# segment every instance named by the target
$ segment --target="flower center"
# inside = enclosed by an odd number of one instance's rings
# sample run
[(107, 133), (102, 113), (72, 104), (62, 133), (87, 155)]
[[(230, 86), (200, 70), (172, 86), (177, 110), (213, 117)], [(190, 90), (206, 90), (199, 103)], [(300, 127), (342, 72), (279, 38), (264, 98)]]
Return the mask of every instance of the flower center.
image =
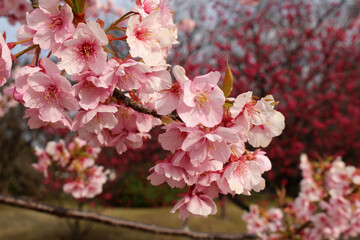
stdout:
[(139, 27), (136, 31), (135, 35), (137, 36), (135, 37), (141, 41), (146, 41), (150, 39), (152, 34), (151, 30), (147, 28), (141, 28)]
[(52, 85), (51, 85), (46, 89), (44, 97), (49, 103), (53, 103), (58, 101), (58, 90), (56, 86)]
[(209, 95), (205, 92), (198, 94), (197, 95), (195, 98), (195, 102), (198, 104), (196, 105), (202, 108), (206, 108), (210, 110), (211, 108), (210, 104), (211, 100), (208, 96)]
[(53, 30), (57, 30), (61, 29), (62, 25), (63, 25), (63, 21), (62, 18), (58, 17), (53, 17), (51, 20), (50, 25), (49, 23), (49, 28)]
[(78, 49), (79, 53), (81, 57), (86, 59), (93, 58), (95, 54), (95, 50), (92, 44), (87, 42), (86, 42), (82, 44), (81, 44)]

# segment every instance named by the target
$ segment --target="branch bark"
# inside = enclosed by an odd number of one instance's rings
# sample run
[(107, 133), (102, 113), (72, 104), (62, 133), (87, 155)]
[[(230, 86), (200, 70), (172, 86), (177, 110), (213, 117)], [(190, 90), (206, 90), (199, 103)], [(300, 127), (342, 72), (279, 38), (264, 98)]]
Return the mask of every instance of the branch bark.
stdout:
[(0, 203), (17, 207), (31, 210), (61, 217), (66, 218), (80, 219), (93, 222), (109, 225), (116, 227), (122, 227), (155, 233), (160, 234), (175, 235), (180, 236), (184, 236), (196, 239), (223, 239), (225, 240), (230, 239), (234, 240), (235, 239), (241, 240), (250, 239), (258, 239), (257, 235), (249, 234), (229, 234), (213, 233), (197, 232), (189, 230), (164, 227), (142, 223), (123, 219), (106, 216), (104, 215), (86, 211), (81, 211), (59, 207), (54, 206), (40, 203), (34, 201), (16, 197), (0, 194)]
[[(159, 115), (155, 110), (147, 107), (134, 101), (133, 99), (126, 96), (125, 95), (125, 94), (116, 89), (114, 90), (113, 96), (119, 101), (125, 104), (125, 106), (129, 107), (133, 109), (138, 112), (146, 114), (151, 115), (157, 118), (162, 119), (163, 115)], [(168, 117), (174, 120), (174, 121), (177, 120), (181, 121), (181, 120), (177, 114), (168, 114), (170, 115), (165, 115)]]

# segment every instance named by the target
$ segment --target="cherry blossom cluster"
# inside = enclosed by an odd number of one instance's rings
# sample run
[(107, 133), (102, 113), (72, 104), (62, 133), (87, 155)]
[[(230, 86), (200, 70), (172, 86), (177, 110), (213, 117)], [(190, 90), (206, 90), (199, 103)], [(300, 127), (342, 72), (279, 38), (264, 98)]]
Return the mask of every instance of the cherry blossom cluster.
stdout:
[[(245, 143), (247, 142), (254, 147), (266, 147), (274, 136), (278, 136), (284, 128), (284, 118), (280, 112), (274, 110), (275, 102), (271, 95), (256, 101), (251, 92), (247, 92), (240, 95), (230, 103), (231, 107), (224, 112), (222, 107), (225, 102), (224, 96), (221, 90), (217, 85), (220, 75), (217, 71), (197, 77), (192, 81), (185, 79), (185, 75), (182, 75), (182, 81), (176, 89), (183, 89), (184, 94), (176, 109), (183, 122), (172, 122), (163, 128), (167, 131), (159, 136), (159, 140), (163, 148), (174, 153), (170, 158), (158, 163), (151, 169), (152, 173), (148, 178), (154, 186), (166, 182), (172, 187), (182, 188), (186, 185), (189, 186), (189, 191), (174, 207), (172, 212), (179, 210), (179, 217), (184, 219), (191, 215), (205, 217), (216, 212), (216, 205), (212, 199), (220, 194), (243, 194), (250, 195), (251, 190), (259, 191), (265, 188), (265, 181), (261, 175), (271, 169), (271, 163), (263, 151), (257, 150), (252, 152), (245, 149)], [(174, 76), (180, 76), (174, 72)]]
[[(218, 85), (221, 78), (220, 72), (213, 71), (190, 79), (181, 66), (170, 67), (166, 61), (172, 47), (177, 41), (177, 27), (173, 21), (173, 14), (166, 0), (137, 0), (131, 11), (125, 14), (106, 28), (101, 18), (96, 21), (88, 20), (86, 0), (39, 0), (39, 6), (26, 14), (26, 23), (18, 28), (18, 42), (6, 44), (4, 39), (0, 42), (2, 49), (2, 83), (9, 78), (12, 58), (10, 50), (19, 43), (28, 47), (14, 56), (18, 57), (25, 53), (34, 55), (32, 63), (23, 67), (13, 75), (15, 82), (13, 97), (27, 108), (25, 114), (30, 128), (50, 127), (67, 129), (76, 133), (79, 138), (66, 148), (64, 142), (56, 143), (50, 142), (45, 151), (35, 150), (41, 161), (34, 166), (46, 175), (48, 166), (53, 163), (70, 173), (71, 178), (62, 189), (77, 198), (92, 197), (101, 192), (101, 186), (106, 180), (107, 171), (95, 165), (94, 160), (98, 147), (115, 147), (119, 155), (129, 149), (141, 148), (144, 138), (150, 138), (149, 131), (155, 126), (165, 124), (165, 133), (158, 138), (163, 148), (173, 153), (171, 157), (155, 165), (151, 170), (150, 180), (154, 186), (166, 182), (173, 187), (189, 187), (189, 191), (174, 207), (173, 212), (179, 209), (181, 219), (192, 215), (205, 217), (216, 212), (216, 206), (213, 200), (219, 194), (250, 194), (251, 190), (259, 191), (265, 188), (265, 181), (261, 174), (271, 169), (271, 163), (262, 150), (248, 151), (245, 146), (246, 142), (255, 148), (268, 146), (272, 138), (280, 135), (285, 126), (283, 115), (274, 108), (277, 103), (271, 95), (260, 98), (253, 96), (251, 91), (241, 94), (235, 98), (229, 98), (234, 80), (229, 67), (226, 71), (221, 89)], [(131, 54), (121, 59), (115, 46), (114, 41), (125, 41)], [(40, 52), (47, 53), (48, 57), (40, 57)]]
[(102, 192), (103, 185), (108, 179), (109, 170), (104, 170), (104, 168), (95, 164), (95, 161), (101, 149), (99, 148), (92, 148), (87, 145), (85, 141), (75, 137), (67, 146), (63, 139), (58, 142), (52, 141), (48, 142), (45, 149), (35, 148), (35, 155), (39, 158), (38, 162), (33, 164), (33, 167), (37, 170), (43, 173), (45, 178), (49, 178), (55, 176), (59, 176), (57, 180), (63, 183), (63, 190), (64, 192), (72, 195), (75, 199), (84, 198), (92, 198)]
[(281, 208), (263, 209), (259, 210), (258, 205), (252, 205), (250, 212), (246, 212), (243, 216), (245, 222), (250, 233), (256, 233), (260, 235), (262, 239), (278, 239), (287, 236), (294, 238), (313, 240), (322, 239), (334, 239), (354, 237), (360, 235), (360, 203), (359, 199), (360, 177), (360, 169), (353, 166), (346, 166), (340, 157), (334, 159), (326, 159), (319, 162), (310, 162), (307, 156), (303, 154), (300, 159), (301, 160), (300, 167), (303, 178), (300, 183), (300, 192), (298, 197), (291, 201), (280, 198), (285, 201)]
[[(358, 7), (359, 1), (333, 1), (331, 5), (326, 1), (291, 0), (287, 1), (275, 0), (260, 1), (257, 6), (245, 6), (239, 2), (252, 2), (245, 0), (232, 1), (214, 0), (206, 0), (188, 1), (174, 0), (181, 13), (177, 15), (189, 17), (197, 22), (197, 26), (193, 32), (188, 34), (179, 34), (179, 44), (175, 46), (171, 60), (174, 64), (179, 64), (194, 76), (214, 70), (224, 72), (226, 68), (226, 55), (235, 79), (233, 92), (234, 96), (250, 89), (259, 97), (271, 92), (276, 99), (282, 98), (277, 110), (283, 113), (286, 119), (286, 126), (281, 136), (273, 140), (267, 152), (268, 156), (277, 167), (267, 174), (268, 180), (278, 184), (288, 184), (289, 188), (298, 181), (299, 170), (297, 166), (300, 153), (304, 151), (325, 156), (335, 156), (340, 155), (347, 159), (360, 155), (360, 125), (355, 123), (360, 122), (360, 86), (359, 82), (360, 70), (356, 59), (360, 59), (360, 28), (359, 13), (352, 14), (347, 10)], [(209, 5), (212, 11), (207, 11)], [(208, 30), (211, 25), (212, 32)]]

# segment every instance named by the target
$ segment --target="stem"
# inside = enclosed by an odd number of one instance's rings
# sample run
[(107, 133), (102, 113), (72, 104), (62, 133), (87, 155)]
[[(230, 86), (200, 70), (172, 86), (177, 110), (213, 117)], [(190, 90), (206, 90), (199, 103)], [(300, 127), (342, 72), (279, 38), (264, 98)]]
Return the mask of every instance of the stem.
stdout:
[(117, 54), (111, 50), (109, 49), (105, 46), (103, 46), (103, 47), (105, 51), (110, 53), (115, 56), (117, 56)]
[(115, 54), (116, 57), (119, 58), (120, 58), (120, 57), (116, 51), (111, 41), (109, 41), (109, 44), (112, 50)]
[(26, 53), (37, 47), (39, 45), (33, 45), (27, 48), (28, 49), (23, 50), (13, 56), (15, 56), (17, 58)]
[(30, 41), (34, 40), (32, 39), (34, 38), (28, 38), (30, 39), (26, 39), (15, 42), (12, 44), (16, 44), (15, 45)]
[(35, 65), (38, 66), (39, 59), (41, 51), (41, 48), (38, 46), (36, 49), (36, 53), (35, 54), (36, 58)]
[(123, 21), (129, 18), (133, 15), (139, 14), (138, 13), (130, 11), (130, 12), (127, 13), (121, 17), (109, 26), (105, 31), (105, 33), (106, 33), (111, 30), (113, 30), (114, 27)]

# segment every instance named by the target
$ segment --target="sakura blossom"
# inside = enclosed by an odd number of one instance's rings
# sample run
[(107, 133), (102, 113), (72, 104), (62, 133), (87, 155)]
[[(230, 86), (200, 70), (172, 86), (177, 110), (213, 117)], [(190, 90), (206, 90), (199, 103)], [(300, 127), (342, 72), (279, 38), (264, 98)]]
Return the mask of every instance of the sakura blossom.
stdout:
[(39, 113), (39, 117), (42, 121), (54, 123), (61, 120), (64, 115), (66, 115), (65, 110), (66, 109), (74, 111), (78, 110), (78, 104), (75, 98), (70, 93), (71, 89), (71, 85), (64, 77), (59, 74), (61, 72), (56, 67), (56, 65), (49, 60), (43, 59), (44, 64), (48, 64), (49, 67), (46, 69), (50, 73), (36, 72), (28, 76), (27, 83), (29, 87), (23, 96), (24, 106), (34, 109), (38, 109)]
[(72, 92), (74, 96), (78, 96), (79, 100), (79, 104), (81, 108), (85, 110), (94, 109), (100, 104), (98, 103), (104, 103), (110, 96), (112, 92), (112, 82), (106, 82), (101, 79), (99, 75), (94, 74), (94, 72), (90, 71), (84, 71), (83, 73), (77, 74), (72, 75), (71, 79), (77, 81), (78, 83), (72, 86)]
[(72, 39), (64, 41), (63, 46), (60, 51), (58, 55), (61, 59), (58, 65), (60, 69), (65, 69), (66, 72), (70, 74), (76, 74), (82, 71), (91, 70), (96, 74), (100, 74), (104, 69), (107, 58), (107, 54), (102, 47), (108, 44), (108, 40), (104, 31), (100, 26), (100, 24), (96, 22), (89, 21), (87, 24), (83, 23), (79, 23), (76, 29)]
[(189, 194), (183, 197), (174, 207), (171, 211), (173, 213), (177, 210), (179, 209), (179, 218), (184, 219), (191, 215), (190, 214), (197, 217), (204, 217), (210, 215), (214, 215), (216, 212), (216, 206), (212, 199), (206, 195), (202, 194), (198, 194), (194, 193), (196, 194)]
[(60, 0), (39, 0), (39, 8), (34, 10), (27, 15), (27, 23), (29, 28), (35, 31), (33, 38), (33, 42), (40, 45), (39, 46), (44, 49), (49, 49), (53, 50), (55, 55), (58, 50), (63, 42), (69, 38), (74, 34), (75, 29), (72, 23), (73, 19), (72, 9), (68, 4), (60, 5)]
[(193, 127), (200, 123), (207, 127), (212, 127), (220, 123), (222, 119), (223, 115), (223, 111), (222, 106), (225, 102), (225, 98), (221, 90), (217, 85), (220, 78), (220, 72), (211, 72), (205, 75), (195, 77), (193, 81), (185, 81), (183, 88), (184, 88), (184, 95), (182, 100), (177, 109), (177, 111), (181, 119), (185, 122), (188, 127)]
[(12, 62), (11, 53), (9, 48), (5, 40), (4, 36), (0, 34), (0, 56), (1, 54), (0, 63), (0, 87), (4, 85), (10, 77), (11, 73)]

